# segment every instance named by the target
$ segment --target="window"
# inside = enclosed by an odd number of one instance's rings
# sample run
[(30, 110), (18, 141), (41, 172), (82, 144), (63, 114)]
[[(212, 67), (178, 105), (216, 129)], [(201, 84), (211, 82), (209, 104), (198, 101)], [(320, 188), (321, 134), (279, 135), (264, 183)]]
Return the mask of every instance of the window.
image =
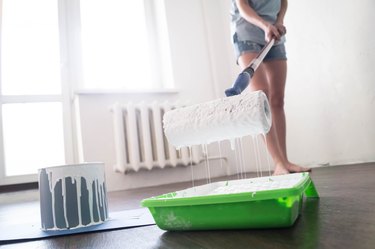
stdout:
[(58, 102), (47, 102), (43, 103), (21, 103), (3, 104), (3, 130), (5, 162), (5, 172), (6, 176), (12, 176), (28, 174), (35, 174), (37, 169), (43, 167), (50, 165), (60, 165), (65, 163), (62, 111), (62, 104)]
[(79, 90), (136, 90), (170, 88), (172, 80), (164, 1), (145, 0), (137, 1), (108, 0), (0, 0), (0, 185), (32, 181), (36, 180), (37, 169), (43, 167), (76, 162), (75, 158), (73, 130), (72, 121), (72, 92)]
[(1, 54), (1, 87), (3, 95), (22, 95), (61, 94), (59, 46), (57, 1), (41, 0), (3, 0)]
[[(35, 175), (38, 168), (54, 165), (64, 164), (68, 160), (65, 149), (68, 144), (64, 143), (65, 136), (63, 114), (63, 88), (61, 83), (58, 11), (57, 1), (43, 0), (2, 0), (1, 45), (1, 55), (0, 102), (1, 106), (0, 113), (1, 117), (0, 142), (1, 156), (0, 179), (6, 179), (13, 176), (8, 183), (18, 183), (17, 176), (26, 175)], [(34, 176), (26, 179), (26, 181), (36, 180)]]
[(158, 1), (159, 5), (155, 5), (154, 0), (138, 1), (106, 0), (80, 0), (83, 73), (84, 82), (82, 88), (87, 89), (119, 89), (132, 90), (162, 88), (170, 86), (170, 65), (166, 58), (169, 58), (165, 51), (163, 54), (157, 52), (162, 50), (161, 47), (168, 44), (165, 33), (162, 27), (165, 27), (165, 14), (154, 14), (158, 11), (164, 11), (161, 5), (163, 1)]

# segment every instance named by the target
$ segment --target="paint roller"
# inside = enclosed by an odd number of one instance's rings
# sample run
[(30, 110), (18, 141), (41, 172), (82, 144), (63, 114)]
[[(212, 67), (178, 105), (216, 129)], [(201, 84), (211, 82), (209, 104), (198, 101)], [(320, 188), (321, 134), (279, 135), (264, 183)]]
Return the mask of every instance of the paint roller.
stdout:
[(175, 109), (165, 113), (163, 119), (164, 132), (170, 144), (178, 148), (186, 146), (190, 146), (203, 144), (207, 144), (218, 141), (229, 140), (249, 135), (267, 134), (272, 124), (270, 108), (266, 95), (263, 91), (254, 91), (230, 97), (226, 97), (198, 104)]
[(225, 91), (226, 96), (231, 96), (240, 94), (249, 84), (256, 70), (274, 44), (275, 43), (275, 39), (274, 38), (269, 41), (259, 53), (250, 63), (238, 76), (235, 82), (232, 87), (226, 90)]
[(267, 134), (270, 129), (272, 122), (270, 108), (267, 98), (263, 91), (258, 91), (241, 94), (244, 89), (248, 86), (250, 81), (256, 70), (266, 55), (274, 44), (275, 40), (271, 39), (259, 53), (244, 70), (240, 73), (232, 87), (224, 91), (227, 97), (207, 102), (185, 107), (179, 108), (166, 112), (163, 117), (163, 122), (164, 132), (170, 144), (178, 148), (189, 146), (212, 143), (217, 141), (230, 140), (249, 135)]

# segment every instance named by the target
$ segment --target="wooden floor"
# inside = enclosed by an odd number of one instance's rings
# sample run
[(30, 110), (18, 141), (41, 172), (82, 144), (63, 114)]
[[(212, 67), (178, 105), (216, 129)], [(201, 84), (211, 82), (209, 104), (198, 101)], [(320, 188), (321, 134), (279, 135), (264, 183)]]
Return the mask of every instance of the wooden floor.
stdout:
[[(307, 199), (304, 203), (301, 215), (292, 228), (280, 229), (248, 230), (179, 232), (166, 232), (161, 230), (156, 226), (152, 226), (80, 235), (75, 235), (15, 244), (1, 245), (2, 248), (90, 248), (129, 248), (133, 249), (140, 248), (273, 248), (281, 249), (286, 248), (306, 249), (311, 248), (375, 248), (375, 163), (365, 164), (319, 168), (313, 170), (312, 177), (320, 195), (321, 199)], [(128, 191), (114, 192), (110, 194), (110, 209), (114, 211), (139, 207), (139, 201), (147, 197), (191, 186), (191, 183), (183, 183)], [(28, 191), (26, 201), (24, 193), (0, 194), (0, 217), (3, 212), (20, 212), (26, 208), (35, 208), (38, 203), (35, 199), (38, 194), (34, 191)]]

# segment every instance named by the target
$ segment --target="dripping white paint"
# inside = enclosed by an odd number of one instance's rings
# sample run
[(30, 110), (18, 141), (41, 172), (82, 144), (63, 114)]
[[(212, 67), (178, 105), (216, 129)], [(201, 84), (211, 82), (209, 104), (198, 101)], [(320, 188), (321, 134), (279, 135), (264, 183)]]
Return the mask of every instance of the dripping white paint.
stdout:
[(108, 219), (108, 211), (107, 194), (105, 180), (104, 163), (82, 163), (84, 164), (68, 165), (44, 168), (39, 170), (39, 181), (40, 201), (42, 229), (47, 230), (54, 230), (71, 229), (103, 223)]

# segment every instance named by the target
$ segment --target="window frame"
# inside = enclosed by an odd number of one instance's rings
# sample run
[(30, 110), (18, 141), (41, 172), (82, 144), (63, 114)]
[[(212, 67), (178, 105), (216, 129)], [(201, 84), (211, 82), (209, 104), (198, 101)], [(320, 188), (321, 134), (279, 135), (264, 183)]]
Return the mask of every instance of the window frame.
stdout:
[[(158, 80), (156, 88), (140, 90), (94, 89), (84, 87), (83, 80), (82, 50), (81, 33), (80, 0), (54, 0), (57, 1), (60, 62), (60, 74), (61, 94), (55, 95), (18, 95), (6, 96), (2, 95), (1, 86), (1, 76), (0, 79), (0, 185), (16, 184), (34, 182), (38, 181), (37, 174), (13, 176), (5, 176), (4, 143), (2, 121), (2, 105), (9, 103), (57, 102), (61, 102), (63, 109), (62, 113), (63, 117), (65, 156), (65, 164), (72, 164), (82, 162), (84, 158), (81, 146), (79, 106), (77, 94), (93, 93), (108, 94), (130, 92), (178, 92), (173, 83), (172, 60), (169, 42), (165, 1), (143, 0), (145, 4), (146, 23), (148, 34), (155, 42), (152, 46), (155, 59), (150, 70), (163, 72), (157, 75)], [(0, 0), (0, 53), (1, 53), (2, 31), (1, 33), (2, 22), (3, 0)], [(0, 76), (2, 67), (0, 58)]]
[[(77, 143), (75, 142), (77, 132), (74, 125), (74, 91), (72, 82), (79, 80), (77, 70), (80, 70), (80, 57), (75, 53), (80, 42), (74, 29), (68, 29), (72, 25), (77, 21), (77, 13), (79, 21), (79, 10), (75, 9), (77, 2), (79, 7), (79, 1), (69, 0), (58, 0), (58, 25), (60, 56), (60, 76), (61, 94), (39, 95), (2, 95), (1, 86), (1, 76), (0, 80), (0, 121), (3, 117), (2, 112), (2, 105), (12, 103), (59, 102), (62, 104), (63, 128), (65, 163), (70, 164), (78, 162)], [(6, 176), (5, 171), (5, 163), (4, 142), (2, 121), (0, 124), (0, 185), (18, 184), (22, 183), (37, 182), (37, 173), (33, 174), (12, 176)], [(3, 0), (0, 0), (0, 13), (2, 13)], [(2, 32), (0, 30), (0, 53), (1, 51)], [(2, 21), (0, 17), (0, 29), (2, 26)], [(0, 75), (2, 67), (0, 59)]]
[[(146, 29), (148, 40), (153, 42), (149, 44), (151, 53), (150, 60), (151, 66), (146, 69), (156, 80), (152, 82), (154, 87), (141, 89), (108, 87), (110, 88), (102, 88), (90, 87), (89, 84), (85, 84), (84, 79), (84, 73), (82, 67), (82, 59), (80, 56), (81, 67), (79, 72), (81, 79), (75, 87), (75, 94), (111, 94), (140, 92), (144, 93), (175, 92), (177, 91), (173, 82), (174, 78), (172, 67), (172, 60), (170, 42), (167, 23), (166, 4), (164, 0), (159, 1), (151, 0), (140, 0), (144, 2), (146, 21)], [(77, 51), (82, 55), (82, 49), (79, 47)], [(77, 9), (79, 9), (79, 4), (80, 0), (77, 0), (78, 4)], [(79, 22), (81, 16), (78, 16), (77, 23)], [(69, 2), (73, 0), (65, 0)], [(82, 45), (81, 40), (79, 46)], [(80, 22), (79, 25), (81, 27)]]

